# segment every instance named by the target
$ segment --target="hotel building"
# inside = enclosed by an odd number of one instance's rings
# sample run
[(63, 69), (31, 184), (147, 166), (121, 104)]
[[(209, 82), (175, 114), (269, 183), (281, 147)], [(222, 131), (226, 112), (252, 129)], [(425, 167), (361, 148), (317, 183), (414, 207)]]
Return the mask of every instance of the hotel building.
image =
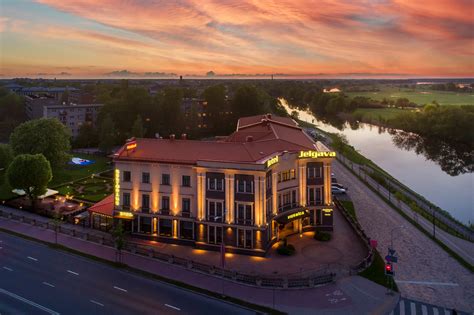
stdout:
[(331, 162), (336, 155), (321, 143), (313, 141), (291, 118), (266, 115), (241, 118), (238, 122), (236, 131), (221, 141), (203, 141), (187, 140), (184, 134), (179, 139), (171, 135), (169, 139), (131, 139), (114, 155), (115, 171), (114, 202), (114, 217), (124, 223), (125, 227), (135, 235), (154, 240), (186, 244), (205, 249), (218, 249), (223, 241), (227, 251), (263, 256), (273, 243), (291, 234), (316, 229), (333, 230), (333, 205), (331, 191)]

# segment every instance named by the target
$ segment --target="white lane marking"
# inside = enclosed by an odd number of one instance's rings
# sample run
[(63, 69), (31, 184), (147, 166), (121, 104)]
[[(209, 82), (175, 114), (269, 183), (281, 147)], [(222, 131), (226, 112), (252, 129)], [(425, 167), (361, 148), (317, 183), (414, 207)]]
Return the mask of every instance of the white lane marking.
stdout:
[(29, 256), (27, 258), (34, 261), (38, 261), (39, 260), (33, 257)]
[(439, 315), (439, 311), (437, 307), (433, 307), (433, 315)]
[(94, 300), (90, 300), (91, 303), (98, 305), (102, 307), (105, 305), (101, 303)]
[(3, 266), (5, 267), (2, 268), (9, 271), (13, 271), (14, 270), (8, 267)]
[(113, 287), (113, 288), (124, 292), (129, 292), (127, 290), (116, 286)]
[(53, 287), (54, 289), (55, 286), (47, 282), (45, 282), (41, 283), (47, 286)]
[(409, 314), (416, 314), (416, 304), (414, 302), (410, 302), (410, 311), (411, 313)]
[(79, 275), (79, 273), (69, 270), (67, 270), (67, 272), (73, 274), (77, 276)]
[(0, 293), (2, 293), (18, 300), (28, 304), (46, 312), (53, 315), (59, 315), (59, 313), (48, 308), (44, 306), (38, 304), (34, 302), (22, 297), (15, 294), (6, 290), (0, 288)]
[(448, 309), (444, 309), (444, 314), (447, 315), (451, 315), (451, 313)]
[(401, 300), (399, 304), (400, 310), (399, 314), (401, 315), (405, 315), (405, 301), (403, 300)]
[(428, 313), (427, 306), (423, 304), (421, 306), (422, 315), (428, 315)]
[(459, 284), (450, 282), (438, 282), (420, 281), (415, 281), (401, 280), (397, 280), (396, 283), (416, 284), (423, 285), (430, 285), (449, 286), (459, 286)]
[(180, 308), (167, 304), (164, 305), (168, 307), (176, 310), (178, 311), (182, 310)]

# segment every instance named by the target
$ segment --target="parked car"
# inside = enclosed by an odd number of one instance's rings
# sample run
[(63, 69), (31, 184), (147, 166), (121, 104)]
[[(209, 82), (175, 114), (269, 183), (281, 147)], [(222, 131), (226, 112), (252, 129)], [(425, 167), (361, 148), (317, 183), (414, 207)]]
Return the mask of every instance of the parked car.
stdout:
[(346, 189), (333, 186), (331, 188), (332, 194), (344, 194), (346, 193)]
[(334, 187), (341, 189), (343, 189), (347, 191), (348, 189), (348, 188), (339, 183), (332, 183), (331, 186)]
[(337, 180), (334, 173), (331, 173), (331, 180), (333, 183), (337, 183)]

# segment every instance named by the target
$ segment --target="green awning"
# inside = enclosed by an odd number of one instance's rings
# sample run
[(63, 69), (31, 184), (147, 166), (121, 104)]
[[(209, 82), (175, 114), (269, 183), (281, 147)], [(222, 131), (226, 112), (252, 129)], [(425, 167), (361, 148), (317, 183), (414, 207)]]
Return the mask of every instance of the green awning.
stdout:
[(277, 223), (281, 224), (285, 224), (293, 221), (299, 219), (307, 217), (310, 215), (309, 211), (305, 208), (296, 208), (298, 209), (293, 209), (279, 214), (273, 218)]

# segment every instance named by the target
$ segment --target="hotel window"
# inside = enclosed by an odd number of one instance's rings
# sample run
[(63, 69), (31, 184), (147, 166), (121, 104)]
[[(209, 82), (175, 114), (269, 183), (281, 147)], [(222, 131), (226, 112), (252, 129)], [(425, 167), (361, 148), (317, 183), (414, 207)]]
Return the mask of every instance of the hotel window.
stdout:
[(322, 176), (322, 167), (318, 166), (307, 167), (308, 178), (321, 178)]
[(193, 240), (194, 238), (194, 223), (190, 221), (181, 221), (180, 224), (180, 238), (184, 239), (188, 239)]
[(273, 212), (272, 209), (273, 208), (272, 205), (272, 198), (268, 198), (266, 201), (266, 209), (267, 213), (271, 213)]
[(208, 221), (223, 222), (223, 202), (219, 201), (208, 201), (208, 205), (207, 209), (208, 211), (207, 215)]
[(237, 229), (237, 246), (243, 248), (252, 248), (252, 243), (253, 239), (252, 234), (252, 230)]
[(148, 194), (142, 194), (142, 212), (148, 213), (150, 208), (150, 198)]
[(190, 198), (183, 198), (182, 201), (182, 216), (186, 217), (190, 217), (191, 203), (191, 202)]
[(253, 225), (253, 206), (250, 204), (236, 203), (236, 208), (235, 219), (237, 224), (244, 225)]
[(223, 191), (224, 183), (224, 179), (210, 178), (208, 178), (208, 190), (213, 191)]
[(123, 171), (123, 181), (126, 182), (130, 182), (131, 180), (131, 172), (129, 171)]
[(150, 234), (152, 231), (151, 219), (150, 217), (146, 217), (142, 216), (141, 218), (140, 216), (140, 231), (141, 233), (145, 233)]
[(191, 185), (191, 180), (190, 176), (184, 175), (182, 177), (182, 186), (186, 187), (190, 187)]
[(266, 175), (266, 189), (268, 190), (272, 188), (272, 174), (273, 173), (269, 172)]
[(209, 226), (208, 229), (208, 239), (210, 244), (220, 244), (222, 243), (223, 235), (223, 228), (218, 226)]
[(311, 205), (317, 205), (322, 204), (322, 187), (308, 187), (308, 204)]
[(296, 177), (296, 173), (295, 169), (292, 169), (288, 170), (281, 172), (278, 173), (278, 182), (283, 182), (295, 179)]
[(170, 185), (170, 175), (168, 174), (162, 174), (162, 179), (161, 184), (164, 185)]
[(142, 183), (150, 183), (150, 173), (147, 172), (143, 172), (142, 175)]
[(296, 196), (296, 190), (291, 190), (293, 191), (287, 191), (278, 195), (278, 201), (279, 209), (282, 210), (286, 208), (288, 208), (293, 207), (297, 205)]
[(169, 211), (170, 205), (170, 200), (168, 196), (162, 196), (161, 209), (162, 210)]
[(123, 200), (122, 204), (124, 208), (129, 208), (130, 206), (130, 193), (123, 193)]
[(254, 182), (253, 181), (237, 180), (237, 192), (240, 193), (253, 193), (253, 186)]
[(171, 237), (172, 235), (172, 220), (170, 219), (159, 219), (159, 235)]

